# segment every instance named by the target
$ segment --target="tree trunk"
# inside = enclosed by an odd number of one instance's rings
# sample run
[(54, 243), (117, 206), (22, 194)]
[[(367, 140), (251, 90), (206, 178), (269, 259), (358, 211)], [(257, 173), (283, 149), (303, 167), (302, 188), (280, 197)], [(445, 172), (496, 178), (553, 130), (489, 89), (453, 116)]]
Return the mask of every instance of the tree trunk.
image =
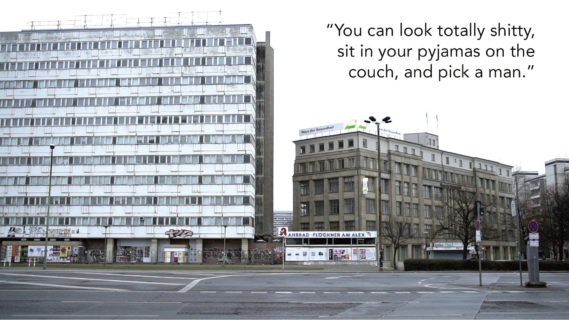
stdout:
[(397, 255), (398, 247), (394, 247), (394, 258), (393, 260), (394, 264), (393, 262), (394, 266), (394, 270), (398, 270), (397, 265)]
[(468, 247), (468, 243), (463, 243), (463, 260), (466, 260), (467, 259)]

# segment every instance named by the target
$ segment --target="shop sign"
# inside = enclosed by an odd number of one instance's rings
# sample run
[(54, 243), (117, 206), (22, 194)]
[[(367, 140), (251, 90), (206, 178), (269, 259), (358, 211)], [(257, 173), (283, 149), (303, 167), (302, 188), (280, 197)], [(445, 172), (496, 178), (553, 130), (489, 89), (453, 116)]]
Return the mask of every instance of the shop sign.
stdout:
[(193, 231), (185, 229), (171, 229), (165, 232), (165, 234), (170, 238), (191, 238), (193, 235)]
[(299, 232), (289, 231), (286, 237), (289, 238), (376, 238), (376, 231), (365, 231), (343, 232), (312, 232), (308, 231), (304, 232)]

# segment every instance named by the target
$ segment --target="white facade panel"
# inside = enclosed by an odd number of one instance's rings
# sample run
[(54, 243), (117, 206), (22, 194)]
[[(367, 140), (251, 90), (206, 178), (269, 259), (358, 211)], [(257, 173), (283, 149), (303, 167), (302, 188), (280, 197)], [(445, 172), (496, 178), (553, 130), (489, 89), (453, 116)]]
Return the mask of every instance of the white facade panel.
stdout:
[[(250, 26), (210, 26), (196, 27), (152, 28), (113, 30), (70, 30), (0, 33), (0, 44), (10, 44), (10, 50), (0, 51), (0, 175), (10, 180), (0, 180), (0, 238), (41, 238), (41, 234), (28, 234), (33, 226), (35, 233), (42, 228), (47, 210), (50, 144), (55, 144), (50, 214), (53, 238), (74, 240), (107, 238), (141, 241), (172, 238), (167, 231), (182, 229), (192, 231), (191, 239), (219, 239), (224, 236), (221, 218), (229, 218), (225, 237), (237, 239), (254, 237), (256, 46), (253, 30)], [(11, 51), (11, 44), (32, 46), (39, 49)], [(220, 184), (214, 179), (230, 179)]]

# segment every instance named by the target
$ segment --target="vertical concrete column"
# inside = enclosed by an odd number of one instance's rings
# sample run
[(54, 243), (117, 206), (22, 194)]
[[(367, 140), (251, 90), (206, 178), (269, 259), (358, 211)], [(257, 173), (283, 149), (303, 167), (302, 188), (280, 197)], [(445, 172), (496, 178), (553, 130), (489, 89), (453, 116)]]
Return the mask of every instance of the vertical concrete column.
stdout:
[(196, 263), (203, 263), (203, 240), (201, 239), (197, 239), (195, 240), (196, 246)]
[(406, 257), (404, 258), (409, 259), (413, 258), (413, 254), (414, 254), (413, 250), (413, 246), (412, 244), (408, 244), (407, 247), (407, 251), (408, 253)]
[(506, 258), (504, 252), (504, 246), (500, 245), (499, 250), (500, 257), (499, 255), (498, 259), (501, 260), (505, 260)]
[(248, 246), (249, 240), (247, 239), (241, 239), (241, 263), (243, 264), (247, 264), (248, 262)]
[(106, 239), (105, 254), (105, 259), (106, 263), (113, 263), (114, 257), (114, 239)]
[(494, 248), (493, 246), (489, 246), (487, 252), (489, 251), (489, 256), (488, 260), (490, 261), (494, 261), (495, 260), (494, 255)]
[(157, 263), (158, 261), (158, 246), (157, 239), (151, 239), (150, 253), (151, 259), (151, 263)]

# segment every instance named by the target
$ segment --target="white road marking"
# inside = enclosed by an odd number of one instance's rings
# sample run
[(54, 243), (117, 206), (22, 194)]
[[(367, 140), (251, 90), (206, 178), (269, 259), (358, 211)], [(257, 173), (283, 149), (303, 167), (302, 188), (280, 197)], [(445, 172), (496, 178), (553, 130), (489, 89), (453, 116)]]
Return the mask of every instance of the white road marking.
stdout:
[(309, 291), (301, 291), (298, 293), (303, 294), (315, 294), (315, 292), (313, 291), (307, 292)]
[(94, 303), (115, 304), (180, 304), (184, 302), (176, 301), (99, 301), (95, 300), (89, 301), (82, 301), (64, 300), (60, 302), (63, 303)]
[(166, 279), (187, 280), (191, 280), (198, 279), (195, 277), (181, 277), (159, 276), (139, 275), (127, 274), (113, 273), (91, 272), (68, 272), (70, 273), (81, 274), (102, 275), (116, 276), (125, 277), (130, 277), (151, 278)]
[(211, 293), (209, 294), (214, 294), (217, 292), (215, 291), (200, 291), (200, 293), (205, 293), (206, 294)]
[(242, 294), (242, 291), (225, 291), (226, 294)]
[(338, 294), (341, 292), (335, 292), (325, 291), (322, 293), (327, 294)]
[(4, 273), (0, 273), (2, 275), (11, 275), (27, 277), (49, 278), (53, 278), (71, 280), (76, 280), (95, 281), (114, 282), (125, 283), (148, 284), (163, 285), (178, 286), (180, 285), (175, 283), (157, 282), (147, 282), (139, 281), (123, 280), (107, 279), (89, 278), (71, 277), (67, 277), (48, 275), (36, 275), (26, 274)]
[(370, 292), (373, 294), (387, 294), (387, 292)]
[(412, 292), (407, 291), (397, 291), (394, 293), (399, 294), (408, 294)]
[(251, 291), (251, 294), (266, 294), (269, 292), (265, 291)]
[(197, 285), (200, 281), (212, 279), (216, 279), (220, 278), (229, 277), (233, 275), (224, 275), (222, 276), (210, 277), (193, 280), (193, 281), (178, 291), (178, 292), (182, 293), (186, 293), (187, 292)]
[(363, 292), (348, 292), (348, 294), (363, 294)]
[(41, 286), (46, 287), (67, 288), (70, 289), (91, 290), (111, 291), (116, 292), (128, 292), (128, 290), (111, 288), (89, 287), (85, 286), (81, 286), (59, 285), (55, 284), (37, 283), (28, 282), (8, 281), (4, 281), (0, 280), (0, 283), (16, 284), (21, 285)]
[(352, 276), (335, 276), (333, 277), (327, 277), (324, 279), (336, 279), (345, 278), (354, 277)]
[(292, 292), (290, 291), (275, 291), (275, 294), (292, 294)]

